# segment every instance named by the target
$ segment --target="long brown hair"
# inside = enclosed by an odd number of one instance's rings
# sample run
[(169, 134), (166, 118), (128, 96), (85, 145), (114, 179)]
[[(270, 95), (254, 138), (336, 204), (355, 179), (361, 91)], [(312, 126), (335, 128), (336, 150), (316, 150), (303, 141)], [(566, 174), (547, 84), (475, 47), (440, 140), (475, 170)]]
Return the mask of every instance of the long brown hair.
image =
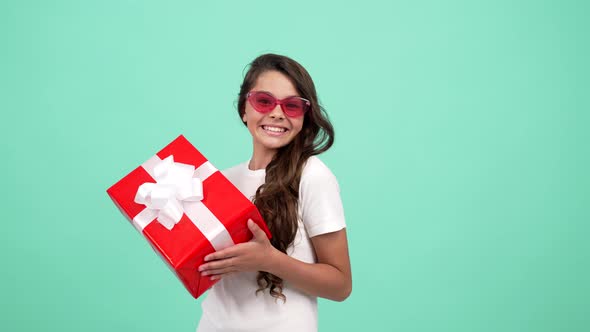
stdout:
[[(289, 144), (280, 148), (266, 168), (265, 183), (258, 188), (255, 195), (254, 202), (267, 224), (272, 235), (271, 244), (285, 254), (288, 247), (294, 240), (298, 227), (298, 210), (299, 184), (303, 168), (308, 158), (326, 151), (334, 144), (334, 130), (323, 107), (319, 104), (315, 86), (311, 77), (305, 68), (292, 59), (285, 56), (273, 54), (265, 54), (256, 58), (250, 65), (240, 89), (237, 108), (240, 118), (244, 117), (247, 93), (254, 87), (259, 76), (266, 71), (278, 71), (289, 78), (302, 98), (308, 99), (311, 103), (311, 110), (305, 113), (302, 130)], [(256, 278), (259, 288), (256, 293), (269, 288), (271, 296), (286, 300), (283, 290), (283, 280), (275, 275), (261, 270)]]

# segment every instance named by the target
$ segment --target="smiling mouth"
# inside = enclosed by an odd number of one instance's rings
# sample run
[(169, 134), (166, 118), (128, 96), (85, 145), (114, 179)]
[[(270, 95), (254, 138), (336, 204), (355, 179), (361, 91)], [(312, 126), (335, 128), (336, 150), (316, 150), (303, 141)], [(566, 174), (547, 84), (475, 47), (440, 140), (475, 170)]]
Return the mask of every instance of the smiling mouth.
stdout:
[(283, 134), (284, 133), (288, 131), (288, 129), (283, 127), (279, 127), (263, 125), (263, 126), (260, 127), (266, 132), (270, 134), (277, 135)]

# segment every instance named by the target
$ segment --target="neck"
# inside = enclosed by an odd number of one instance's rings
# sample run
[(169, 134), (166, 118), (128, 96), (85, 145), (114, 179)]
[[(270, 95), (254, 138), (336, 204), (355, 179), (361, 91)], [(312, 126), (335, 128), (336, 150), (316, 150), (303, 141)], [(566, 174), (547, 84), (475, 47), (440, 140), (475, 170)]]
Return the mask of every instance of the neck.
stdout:
[(269, 164), (276, 153), (276, 149), (269, 149), (259, 146), (255, 145), (253, 149), (253, 154), (248, 166), (249, 169), (252, 170), (264, 169)]

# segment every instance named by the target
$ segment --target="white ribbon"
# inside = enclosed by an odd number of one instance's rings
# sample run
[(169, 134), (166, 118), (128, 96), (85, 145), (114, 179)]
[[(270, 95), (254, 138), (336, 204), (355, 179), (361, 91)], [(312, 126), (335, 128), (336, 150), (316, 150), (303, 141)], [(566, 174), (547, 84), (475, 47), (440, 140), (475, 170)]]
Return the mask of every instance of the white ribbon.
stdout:
[(220, 250), (234, 244), (226, 228), (201, 201), (203, 197), (203, 191), (202, 182), (218, 170), (208, 161), (196, 169), (193, 165), (175, 162), (172, 155), (162, 160), (156, 154), (141, 166), (155, 179), (156, 183), (147, 182), (140, 185), (136, 193), (135, 202), (146, 206), (146, 208), (133, 218), (133, 224), (140, 232), (155, 219), (170, 231), (182, 218), (183, 214), (187, 215), (211, 243), (215, 250)]

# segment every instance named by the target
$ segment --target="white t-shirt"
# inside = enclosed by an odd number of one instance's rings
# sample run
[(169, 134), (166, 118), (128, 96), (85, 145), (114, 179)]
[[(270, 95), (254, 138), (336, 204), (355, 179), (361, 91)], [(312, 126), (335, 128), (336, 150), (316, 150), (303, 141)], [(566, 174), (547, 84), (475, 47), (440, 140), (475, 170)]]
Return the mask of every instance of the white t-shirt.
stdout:
[[(284, 281), (283, 293), (286, 297), (286, 303), (271, 296), (267, 287), (264, 292), (254, 293), (258, 288), (256, 280), (258, 272), (240, 272), (224, 277), (208, 291), (207, 297), (202, 301), (202, 316), (196, 332), (247, 331), (268, 332), (310, 332), (317, 331), (317, 297), (307, 295), (291, 286), (288, 282)], [(308, 263), (316, 263), (317, 259), (310, 238), (321, 234), (338, 231), (346, 227), (339, 187), (336, 178), (326, 165), (317, 156), (312, 156), (307, 161), (302, 172), (299, 188), (299, 226), (294, 241), (287, 250), (287, 255)], [(248, 169), (248, 161), (222, 171), (222, 173), (247, 197), (253, 200), (256, 190), (265, 182), (265, 169), (253, 170)]]

